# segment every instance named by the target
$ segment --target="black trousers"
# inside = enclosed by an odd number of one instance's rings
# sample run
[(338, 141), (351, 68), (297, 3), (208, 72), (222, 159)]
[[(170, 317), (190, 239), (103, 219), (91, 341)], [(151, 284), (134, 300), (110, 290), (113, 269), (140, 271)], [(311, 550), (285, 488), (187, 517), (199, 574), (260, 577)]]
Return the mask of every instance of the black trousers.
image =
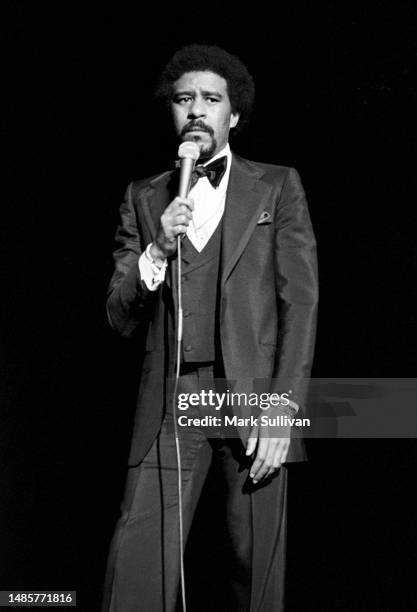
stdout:
[[(122, 503), (121, 514), (112, 542), (106, 578), (103, 612), (172, 612), (179, 608), (177, 604), (180, 576), (177, 464), (172, 412), (168, 410), (159, 434), (147, 455), (139, 466), (129, 468), (124, 499)], [(180, 429), (180, 443), (182, 466), (182, 491), (184, 538), (187, 539), (200, 497), (208, 475), (218, 483), (216, 498), (209, 501), (215, 511), (217, 520), (222, 509), (222, 529), (212, 536), (222, 538), (222, 550), (230, 557), (227, 564), (224, 559), (211, 570), (226, 569), (227, 576), (223, 576), (231, 588), (221, 607), (216, 603), (215, 610), (254, 611), (254, 601), (263, 601), (259, 594), (254, 598), (252, 592), (252, 577), (254, 569), (261, 570), (253, 567), (255, 530), (253, 523), (252, 503), (256, 490), (248, 477), (251, 460), (245, 456), (243, 444), (236, 438), (227, 439), (211, 431), (210, 439), (203, 428), (189, 426)], [(274, 600), (273, 612), (279, 610), (282, 603), (284, 577), (286, 469), (282, 468), (273, 480), (276, 490), (279, 531), (274, 562), (274, 591), (279, 594)], [(207, 390), (207, 380), (213, 377), (213, 369), (205, 366), (183, 374), (180, 383), (182, 392), (197, 393), (204, 386)], [(199, 610), (214, 609), (207, 600), (209, 589), (200, 593), (201, 603)], [(187, 416), (204, 416), (199, 407), (189, 407)], [(212, 528), (210, 513), (206, 511), (207, 530)], [(207, 586), (212, 584), (213, 574), (207, 574)], [(268, 611), (269, 604), (264, 608), (258, 603), (256, 609)], [(186, 587), (188, 573), (194, 569), (186, 567)], [(207, 550), (201, 550), (201, 558), (206, 556)], [(191, 610), (198, 609), (194, 604)]]

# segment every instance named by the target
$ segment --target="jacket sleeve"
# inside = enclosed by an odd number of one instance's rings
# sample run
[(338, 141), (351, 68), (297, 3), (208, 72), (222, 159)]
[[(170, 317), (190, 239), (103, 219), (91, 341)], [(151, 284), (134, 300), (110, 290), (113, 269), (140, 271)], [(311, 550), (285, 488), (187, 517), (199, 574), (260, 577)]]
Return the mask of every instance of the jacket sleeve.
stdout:
[(141, 280), (138, 262), (140, 256), (146, 246), (141, 238), (140, 223), (132, 201), (132, 184), (130, 184), (126, 192), (124, 200), (120, 208), (120, 223), (117, 229), (115, 239), (117, 247), (113, 255), (115, 266), (108, 290), (107, 307), (108, 316), (111, 327), (124, 337), (129, 337), (136, 331), (146, 333), (150, 315), (153, 309), (159, 291), (150, 292), (145, 283)]
[(315, 339), (318, 298), (318, 275), (315, 237), (313, 231), (303, 188), (298, 173), (293, 169), (289, 169), (281, 193), (276, 212), (275, 272), (276, 276), (279, 313), (278, 341), (274, 367), (275, 386), (284, 387), (292, 390), (291, 399), (301, 406), (304, 402), (313, 359)]

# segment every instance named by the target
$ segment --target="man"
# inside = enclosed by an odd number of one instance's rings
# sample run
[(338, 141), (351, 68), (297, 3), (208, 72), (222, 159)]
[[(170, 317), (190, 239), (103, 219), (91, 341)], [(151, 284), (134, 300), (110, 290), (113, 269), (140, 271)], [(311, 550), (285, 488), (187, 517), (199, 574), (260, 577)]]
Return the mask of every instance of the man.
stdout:
[[(283, 391), (282, 381), (288, 381), (295, 402), (302, 405), (304, 381), (309, 375), (313, 353), (317, 299), (317, 275), (314, 238), (302, 186), (294, 169), (250, 162), (230, 153), (229, 132), (246, 122), (253, 103), (254, 89), (252, 78), (239, 60), (219, 48), (193, 45), (176, 52), (164, 71), (156, 94), (168, 104), (179, 141), (194, 140), (200, 149), (199, 168), (188, 197), (177, 197), (178, 174), (175, 170), (130, 185), (121, 209), (121, 222), (116, 236), (115, 267), (108, 298), (109, 323), (123, 336), (140, 338), (145, 348), (125, 496), (109, 559), (104, 609), (115, 612), (175, 610), (180, 579), (177, 474), (173, 409), (168, 381), (175, 374), (177, 310), (177, 236), (182, 236), (182, 292), (184, 324), (180, 363), (180, 390), (195, 394), (224, 378), (231, 381), (266, 380), (270, 391)], [(227, 547), (230, 554), (230, 593), (223, 609), (277, 611), (283, 604), (286, 503), (286, 462), (304, 460), (301, 441), (271, 432), (267, 426), (244, 424), (239, 429), (239, 438), (227, 438), (223, 430), (209, 438), (203, 428), (191, 426), (179, 432), (181, 456), (183, 539), (187, 537), (203, 486), (211, 465), (217, 468), (216, 478), (223, 481)], [(204, 414), (201, 405), (186, 415)], [(265, 412), (274, 415), (273, 405)]]

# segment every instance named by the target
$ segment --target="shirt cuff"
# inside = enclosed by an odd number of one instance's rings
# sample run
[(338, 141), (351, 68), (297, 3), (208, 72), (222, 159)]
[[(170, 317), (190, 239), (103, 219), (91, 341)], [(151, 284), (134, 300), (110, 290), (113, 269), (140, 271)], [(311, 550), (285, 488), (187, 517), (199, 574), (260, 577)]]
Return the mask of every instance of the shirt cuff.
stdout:
[(139, 258), (138, 263), (141, 279), (150, 291), (156, 291), (160, 285), (165, 279), (165, 274), (167, 265), (167, 261), (164, 261), (161, 267), (160, 267), (153, 263), (149, 251), (151, 244), (149, 244), (145, 252), (143, 252)]

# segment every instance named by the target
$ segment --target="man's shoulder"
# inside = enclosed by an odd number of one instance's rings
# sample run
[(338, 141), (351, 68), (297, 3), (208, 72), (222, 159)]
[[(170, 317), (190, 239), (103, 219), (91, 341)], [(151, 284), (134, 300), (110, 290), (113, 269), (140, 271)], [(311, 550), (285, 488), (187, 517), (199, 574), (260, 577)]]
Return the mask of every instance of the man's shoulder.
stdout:
[(269, 182), (275, 182), (284, 183), (290, 175), (298, 175), (297, 171), (292, 167), (284, 165), (255, 161), (244, 158), (234, 154), (234, 161), (237, 166), (248, 173), (256, 175), (262, 180)]
[(138, 194), (151, 188), (157, 187), (159, 184), (162, 185), (166, 184), (169, 180), (174, 171), (171, 170), (167, 171), (158, 173), (146, 178), (134, 180), (130, 183), (130, 188), (132, 192), (132, 196)]

